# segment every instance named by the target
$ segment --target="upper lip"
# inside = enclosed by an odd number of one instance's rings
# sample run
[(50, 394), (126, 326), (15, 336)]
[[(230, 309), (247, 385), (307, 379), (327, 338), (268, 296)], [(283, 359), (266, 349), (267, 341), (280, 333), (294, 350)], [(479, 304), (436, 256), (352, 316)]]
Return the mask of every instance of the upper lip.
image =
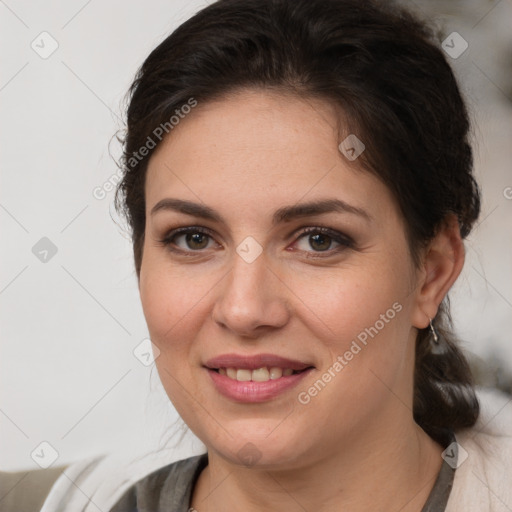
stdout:
[(296, 360), (294, 360), (272, 354), (265, 353), (249, 356), (234, 354), (223, 354), (210, 359), (203, 365), (211, 369), (227, 368), (250, 369), (256, 369), (264, 367), (270, 368), (273, 367), (279, 367), (284, 369), (289, 368), (299, 372), (314, 365)]

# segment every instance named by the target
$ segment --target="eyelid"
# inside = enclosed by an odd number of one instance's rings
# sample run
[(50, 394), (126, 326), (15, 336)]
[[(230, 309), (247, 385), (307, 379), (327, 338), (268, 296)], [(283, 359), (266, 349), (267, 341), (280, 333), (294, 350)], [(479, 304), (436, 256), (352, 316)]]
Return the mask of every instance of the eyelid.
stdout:
[(309, 226), (311, 227), (302, 228), (293, 234), (297, 236), (301, 237), (306, 234), (317, 233), (325, 234), (329, 236), (333, 239), (342, 243), (354, 245), (354, 240), (349, 236), (335, 229), (323, 226)]

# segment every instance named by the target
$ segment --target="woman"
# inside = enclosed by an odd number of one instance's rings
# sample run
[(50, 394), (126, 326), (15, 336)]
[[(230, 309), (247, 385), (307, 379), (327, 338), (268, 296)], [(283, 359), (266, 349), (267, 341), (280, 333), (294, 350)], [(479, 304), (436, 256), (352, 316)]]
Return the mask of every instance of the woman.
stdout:
[[(131, 89), (118, 205), (126, 214), (133, 236), (134, 257), (143, 309), (155, 350), (158, 372), (166, 393), (187, 425), (207, 447), (207, 453), (165, 466), (133, 482), (112, 504), (112, 512), (209, 510), (420, 511), (490, 510), (492, 506), (512, 506), (508, 460), (512, 454), (510, 436), (499, 441), (478, 429), (479, 407), (468, 366), (450, 326), (447, 295), (464, 264), (464, 241), (478, 217), (481, 198), (473, 176), (468, 116), (451, 68), (427, 26), (403, 9), (389, 2), (345, 0), (218, 0), (185, 22), (152, 52), (142, 66)], [(54, 494), (42, 510), (51, 510)]]

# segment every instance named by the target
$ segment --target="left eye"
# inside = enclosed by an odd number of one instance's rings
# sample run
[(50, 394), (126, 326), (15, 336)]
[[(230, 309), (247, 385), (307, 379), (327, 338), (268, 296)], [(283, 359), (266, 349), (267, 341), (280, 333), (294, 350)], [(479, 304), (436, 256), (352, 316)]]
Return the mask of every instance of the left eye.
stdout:
[[(300, 242), (304, 242), (304, 246), (298, 248), (309, 253), (309, 248), (313, 248), (315, 253), (328, 252), (330, 253), (341, 250), (345, 248), (354, 246), (352, 240), (347, 236), (328, 228), (310, 228), (307, 230), (302, 232), (298, 239), (300, 246)], [(331, 247), (333, 243), (337, 243), (339, 247), (332, 249)]]

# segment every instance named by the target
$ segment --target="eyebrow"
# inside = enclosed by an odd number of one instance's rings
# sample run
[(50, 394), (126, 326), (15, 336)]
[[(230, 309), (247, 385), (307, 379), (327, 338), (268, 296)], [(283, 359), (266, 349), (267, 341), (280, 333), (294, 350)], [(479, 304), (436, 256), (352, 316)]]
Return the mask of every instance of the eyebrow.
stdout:
[[(373, 219), (368, 212), (361, 208), (349, 204), (339, 199), (323, 199), (279, 208), (273, 215), (272, 224), (275, 225), (281, 222), (289, 222), (294, 219), (334, 212), (341, 213), (347, 213), (359, 216), (370, 223)], [(160, 211), (176, 211), (185, 214), (217, 222), (227, 224), (222, 216), (213, 209), (205, 205), (185, 200), (170, 198), (166, 198), (159, 201), (151, 210), (150, 215), (152, 216)]]

